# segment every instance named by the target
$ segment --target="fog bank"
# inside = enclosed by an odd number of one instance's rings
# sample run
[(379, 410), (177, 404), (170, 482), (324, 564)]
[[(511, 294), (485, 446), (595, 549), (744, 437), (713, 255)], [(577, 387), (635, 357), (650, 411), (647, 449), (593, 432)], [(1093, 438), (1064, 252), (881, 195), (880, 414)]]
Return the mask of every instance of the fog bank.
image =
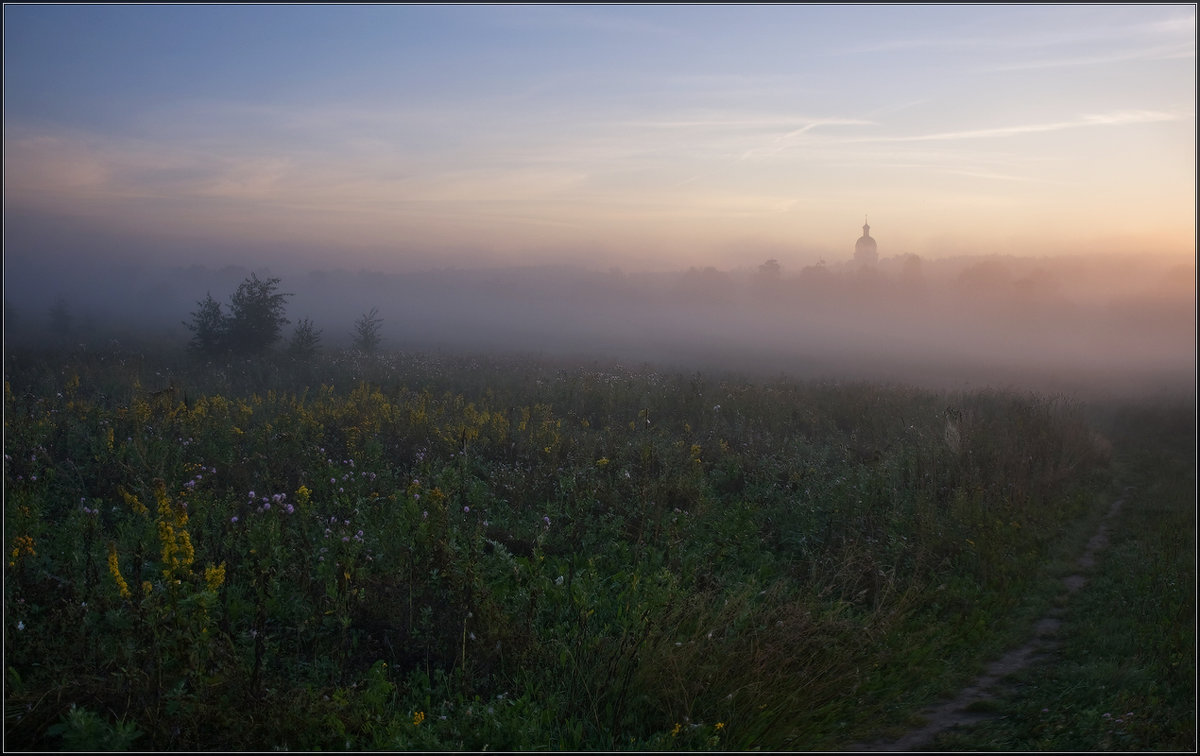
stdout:
[[(290, 294), (285, 342), (297, 320), (308, 317), (322, 332), (323, 349), (348, 347), (355, 319), (375, 307), (383, 321), (384, 349), (414, 351), (470, 351), (606, 359), (684, 369), (732, 371), (745, 374), (787, 374), (805, 378), (885, 380), (948, 388), (998, 387), (1074, 393), (1091, 392), (1195, 391), (1195, 267), (1135, 256), (1032, 258), (994, 256), (923, 260), (911, 255), (880, 260), (877, 265), (821, 264), (788, 271), (773, 260), (738, 270), (698, 268), (668, 274), (600, 272), (569, 266), (446, 269), (400, 274), (335, 269), (277, 273), (263, 267), (154, 267), (63, 261), (41, 256), (5, 259), (5, 340), (101, 348), (109, 339), (145, 339), (182, 349), (191, 335), (184, 325), (208, 292), (223, 303), (249, 274), (280, 277), (279, 290)], [(70, 316), (69, 334), (51, 330), (48, 311), (59, 302)]]

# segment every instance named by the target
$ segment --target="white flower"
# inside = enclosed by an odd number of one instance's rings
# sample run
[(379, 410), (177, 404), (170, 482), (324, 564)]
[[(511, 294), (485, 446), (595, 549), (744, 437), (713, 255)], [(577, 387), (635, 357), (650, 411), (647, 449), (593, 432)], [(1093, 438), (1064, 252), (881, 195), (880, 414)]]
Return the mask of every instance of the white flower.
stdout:
[(25, 628), (23, 621), (19, 621), (17, 625), (17, 629), (22, 632)]

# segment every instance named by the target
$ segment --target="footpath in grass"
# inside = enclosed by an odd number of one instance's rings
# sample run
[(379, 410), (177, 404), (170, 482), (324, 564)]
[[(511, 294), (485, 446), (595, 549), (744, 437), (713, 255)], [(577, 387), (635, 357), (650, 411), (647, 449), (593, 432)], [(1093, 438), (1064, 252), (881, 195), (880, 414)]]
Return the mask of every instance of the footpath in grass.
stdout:
[(1193, 407), (1129, 410), (1116, 420), (1113, 429), (1122, 479), (1131, 487), (1108, 529), (1109, 541), (1083, 585), (1063, 608), (1053, 653), (1015, 673), (1000, 698), (974, 708), (984, 717), (978, 723), (950, 728), (922, 747), (933, 750), (1144, 751), (1196, 750), (1195, 567), (1196, 550), (1195, 417)]

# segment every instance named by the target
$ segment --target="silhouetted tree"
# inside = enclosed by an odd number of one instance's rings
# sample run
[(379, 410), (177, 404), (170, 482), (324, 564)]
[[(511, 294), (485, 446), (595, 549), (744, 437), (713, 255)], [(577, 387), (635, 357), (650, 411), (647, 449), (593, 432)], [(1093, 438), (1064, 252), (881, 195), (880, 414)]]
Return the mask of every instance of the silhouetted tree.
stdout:
[(382, 319), (377, 317), (377, 308), (372, 308), (369, 313), (364, 314), (355, 322), (354, 331), (355, 336), (353, 346), (367, 354), (375, 353), (381, 342), (380, 334)]
[(771, 297), (777, 295), (780, 291), (782, 283), (782, 268), (777, 259), (769, 259), (758, 267), (757, 275), (753, 283), (753, 289), (757, 295)]
[(799, 286), (805, 295), (811, 297), (824, 297), (830, 295), (837, 282), (837, 274), (830, 270), (826, 262), (822, 259), (817, 264), (804, 267), (799, 274)]
[(301, 359), (306, 359), (315, 355), (319, 345), (321, 331), (315, 327), (307, 317), (298, 321), (287, 351), (294, 357)]
[(277, 292), (279, 278), (258, 279), (255, 273), (240, 285), (231, 299), (227, 336), (230, 349), (237, 354), (252, 354), (264, 351), (273, 345), (281, 336), (282, 327), (290, 321), (285, 316), (286, 300), (292, 295)]
[(198, 310), (192, 313), (192, 321), (183, 323), (194, 334), (188, 346), (189, 350), (195, 354), (207, 357), (217, 356), (225, 350), (227, 342), (227, 320), (223, 314), (219, 303), (208, 293), (205, 299), (198, 302)]

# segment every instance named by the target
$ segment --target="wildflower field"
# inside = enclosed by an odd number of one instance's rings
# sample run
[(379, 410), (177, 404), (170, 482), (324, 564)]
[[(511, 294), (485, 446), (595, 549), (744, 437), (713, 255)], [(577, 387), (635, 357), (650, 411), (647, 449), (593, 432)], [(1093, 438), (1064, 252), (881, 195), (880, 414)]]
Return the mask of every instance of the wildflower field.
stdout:
[(115, 347), (104, 352), (15, 350), (6, 355), (4, 464), (5, 554), (5, 735), (9, 749), (115, 748), (146, 750), (371, 749), (827, 749), (908, 721), (914, 711), (965, 682), (1026, 628), (1025, 600), (1042, 582), (1047, 561), (1078, 543), (1080, 522), (1095, 521), (1114, 496), (1120, 441), (1104, 437), (1086, 408), (1061, 398), (994, 391), (952, 393), (878, 384), (764, 380), (518, 358), (336, 353), (301, 361), (279, 356), (207, 365), (170, 353), (154, 356)]

